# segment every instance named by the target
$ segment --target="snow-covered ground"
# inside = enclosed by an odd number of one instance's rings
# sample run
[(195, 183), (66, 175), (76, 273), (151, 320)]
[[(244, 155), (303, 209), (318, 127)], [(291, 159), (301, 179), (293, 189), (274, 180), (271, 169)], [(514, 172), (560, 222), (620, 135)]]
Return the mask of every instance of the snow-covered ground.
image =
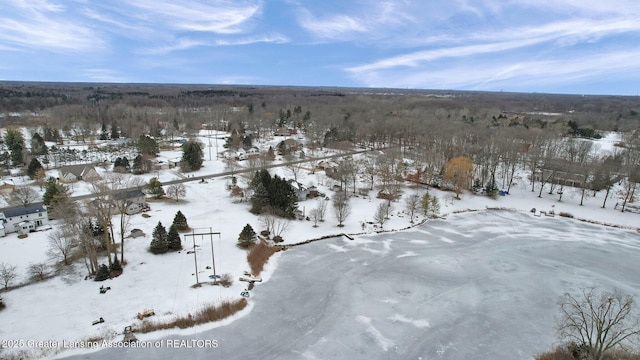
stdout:
[[(521, 176), (508, 195), (494, 199), (465, 193), (462, 200), (454, 200), (450, 193), (429, 189), (430, 193), (439, 197), (442, 205), (441, 214), (452, 220), (430, 221), (418, 228), (393, 234), (373, 235), (374, 229), (371, 225), (379, 199), (355, 196), (350, 199), (352, 210), (343, 227), (339, 228), (329, 203), (326, 220), (315, 229), (310, 221), (293, 221), (284, 236), (285, 243), (290, 244), (333, 234), (357, 234), (356, 241), (328, 240), (304, 246), (304, 255), (298, 255), (300, 247), (274, 255), (262, 276), (264, 280), (252, 293), (249, 308), (220, 324), (210, 324), (187, 330), (171, 330), (139, 336), (140, 339), (157, 339), (168, 334), (193, 335), (243, 317), (243, 324), (262, 321), (253, 310), (277, 302), (287, 302), (287, 308), (274, 310), (275, 315), (286, 313), (288, 308), (295, 314), (301, 309), (313, 312), (303, 291), (319, 286), (330, 293), (312, 292), (311, 296), (330, 301), (331, 295), (343, 300), (335, 305), (358, 308), (371, 301), (367, 294), (378, 287), (401, 286), (403, 279), (412, 279), (406, 287), (419, 292), (422, 300), (438, 296), (467, 274), (477, 276), (491, 288), (471, 287), (472, 293), (450, 293), (457, 305), (452, 308), (438, 302), (443, 308), (428, 305), (429, 313), (412, 314), (408, 307), (385, 315), (392, 323), (412, 325), (417, 338), (429, 330), (439, 329), (432, 324), (446, 322), (444, 315), (432, 316), (439, 311), (452, 315), (478, 303), (466, 299), (480, 291), (488, 291), (504, 301), (535, 296), (522, 285), (512, 285), (508, 298), (500, 297), (499, 286), (491, 282), (496, 276), (481, 265), (490, 254), (498, 269), (509, 268), (518, 263), (512, 256), (518, 256), (511, 244), (544, 240), (550, 250), (559, 245), (551, 240), (570, 240), (590, 247), (606, 242), (600, 249), (615, 254), (605, 259), (631, 259), (637, 251), (634, 244), (638, 239), (636, 232), (581, 224), (575, 220), (562, 219), (557, 216), (560, 212), (572, 213), (576, 217), (636, 230), (640, 215), (613, 210), (615, 199), (610, 200), (607, 209), (601, 209), (602, 193), (586, 195), (583, 207), (579, 205), (580, 191), (565, 187), (562, 202), (558, 202), (558, 195), (548, 195), (544, 190), (542, 199), (530, 190), (530, 183)], [(140, 228), (148, 234), (145, 238), (126, 239), (126, 265), (123, 276), (100, 283), (84, 279), (86, 272), (80, 263), (55, 278), (3, 293), (7, 308), (0, 312), (0, 339), (66, 342), (104, 336), (119, 342), (124, 326), (139, 324), (136, 314), (151, 307), (158, 314), (148, 320), (164, 320), (194, 312), (200, 307), (227, 299), (236, 299), (247, 284), (237, 280), (247, 269), (246, 252), (235, 247), (238, 235), (247, 222), (257, 231), (263, 229), (258, 218), (248, 212), (249, 204), (233, 201), (227, 189), (229, 178), (214, 178), (202, 183), (197, 181), (186, 183), (187, 195), (183, 201), (151, 202), (151, 217), (132, 216), (130, 228)], [(232, 274), (235, 282), (228, 289), (216, 286), (190, 287), (196, 282), (194, 256), (186, 251), (154, 256), (147, 251), (153, 229), (160, 220), (167, 228), (178, 210), (182, 211), (195, 232), (218, 232), (222, 235), (195, 237), (200, 282), (212, 273), (211, 242), (214, 246), (216, 274)], [(0, 240), (0, 261), (18, 266), (21, 276), (26, 276), (27, 265), (47, 260), (47, 232), (40, 232), (20, 240), (14, 233)], [(367, 334), (372, 346), (393, 358), (391, 351), (401, 341), (389, 335), (374, 313), (375, 308), (353, 313), (353, 330)], [(351, 284), (346, 281), (337, 291), (331, 287), (336, 271), (326, 258), (352, 258), (346, 263), (357, 269), (354, 281), (364, 286), (361, 293), (346, 295), (342, 291)], [(383, 229), (388, 231), (404, 229), (411, 225), (401, 198)], [(313, 174), (304, 172), (298, 181), (306, 185), (315, 185), (330, 197), (333, 183), (320, 172)], [(491, 214), (482, 225), (482, 215), (452, 215), (465, 210), (483, 210), (487, 208), (510, 208), (518, 211), (507, 215), (504, 223)], [(402, 264), (409, 262), (411, 267), (394, 266), (391, 273), (369, 285), (367, 272), (386, 273), (385, 268), (376, 269), (379, 257)], [(204, 167), (195, 176), (213, 174), (225, 171), (224, 163), (213, 155), (210, 161), (206, 147)], [(276, 299), (274, 289), (285, 291), (286, 278), (304, 283), (307, 287), (297, 287), (299, 295)], [(517, 267), (521, 282), (537, 272), (536, 263), (532, 257), (525, 266)], [(531, 301), (548, 302), (544, 307), (553, 310), (553, 298), (564, 289), (557, 283), (545, 296)], [(326, 359), (332, 355), (318, 350), (328, 341), (318, 337), (316, 345), (300, 352)], [(415, 273), (427, 271), (446, 274), (444, 280), (422, 281)], [(143, 178), (158, 176), (162, 182), (183, 177), (172, 170), (163, 170)], [(485, 320), (478, 318), (478, 324), (457, 320), (458, 326), (470, 328), (482, 323), (491, 324), (492, 308), (487, 308)], [(630, 255), (609, 248), (611, 239), (624, 238)], [(533, 207), (543, 210), (555, 209), (556, 217), (536, 217), (528, 212)], [(288, 269), (300, 267), (300, 275), (274, 270), (281, 259), (287, 263)], [(267, 329), (296, 324), (296, 316), (284, 316), (288, 321), (285, 325), (265, 322), (260, 325)], [(307, 212), (316, 207), (317, 199), (299, 202), (299, 207)], [(428, 265), (415, 263), (429, 255), (436, 243), (440, 258), (425, 258)], [(551, 337), (532, 340), (541, 351), (551, 342)], [(474, 262), (469, 272), (456, 273), (461, 269), (457, 261)], [(89, 191), (81, 182), (74, 185), (74, 196)], [(427, 192), (426, 188), (405, 188), (404, 195)], [(338, 328), (326, 329), (328, 339), (345, 332)], [(460, 244), (471, 247), (486, 247), (488, 251), (474, 254)], [(54, 356), (55, 351), (32, 349), (34, 355)], [(185, 250), (192, 250), (194, 239), (182, 237)], [(179, 157), (180, 151), (162, 153), (168, 159)], [(290, 178), (283, 167), (271, 171)], [(99, 294), (100, 285), (112, 287), (106, 294)], [(62, 356), (88, 350), (69, 350), (58, 355)], [(505, 250), (504, 262), (492, 252), (499, 252)], [(105, 323), (93, 326), (92, 321), (102, 317)], [(228, 327), (241, 333), (250, 332), (244, 328)], [(446, 350), (448, 343), (444, 334), (440, 341)], [(538, 284), (536, 294), (545, 292), (544, 286)], [(486, 241), (485, 237), (500, 238), (500, 242)], [(279, 346), (275, 339), (264, 346)], [(534, 318), (539, 306), (529, 310)], [(318, 313), (318, 322), (329, 314)], [(565, 287), (576, 285), (570, 280)], [(522, 347), (529, 352), (533, 346)], [(305, 331), (314, 331), (311, 325)]]

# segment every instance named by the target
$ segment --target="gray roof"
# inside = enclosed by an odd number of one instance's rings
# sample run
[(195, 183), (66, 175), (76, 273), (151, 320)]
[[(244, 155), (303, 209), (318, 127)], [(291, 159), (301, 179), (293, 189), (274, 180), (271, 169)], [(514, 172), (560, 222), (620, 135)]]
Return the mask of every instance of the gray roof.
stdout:
[(83, 176), (81, 175), (87, 171), (88, 171), (95, 168), (92, 164), (81, 164), (77, 165), (72, 165), (64, 166), (59, 169), (59, 172), (64, 175), (65, 174), (70, 173), (77, 177)]
[(47, 211), (43, 205), (32, 205), (27, 207), (21, 206), (19, 207), (7, 208), (0, 210), (4, 214), (5, 218), (7, 218), (31, 214), (43, 212), (43, 213)]
[(146, 196), (144, 192), (142, 190), (138, 189), (137, 189), (132, 190), (119, 192), (114, 194), (113, 198), (117, 200), (128, 199), (134, 198), (137, 197), (144, 197)]

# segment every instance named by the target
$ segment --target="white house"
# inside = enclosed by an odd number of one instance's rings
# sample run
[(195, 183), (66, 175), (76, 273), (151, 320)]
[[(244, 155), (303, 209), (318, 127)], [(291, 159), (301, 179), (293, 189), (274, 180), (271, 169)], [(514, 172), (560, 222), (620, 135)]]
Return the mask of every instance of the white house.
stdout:
[(245, 160), (254, 157), (259, 156), (260, 152), (259, 148), (255, 146), (248, 146), (241, 149), (236, 153), (236, 159), (239, 160)]
[(16, 232), (21, 233), (26, 233), (36, 231), (37, 227), (49, 224), (48, 211), (43, 205), (32, 205), (27, 207), (22, 206), (2, 209), (0, 211), (0, 217), (2, 228), (0, 232), (3, 236), (7, 234)]

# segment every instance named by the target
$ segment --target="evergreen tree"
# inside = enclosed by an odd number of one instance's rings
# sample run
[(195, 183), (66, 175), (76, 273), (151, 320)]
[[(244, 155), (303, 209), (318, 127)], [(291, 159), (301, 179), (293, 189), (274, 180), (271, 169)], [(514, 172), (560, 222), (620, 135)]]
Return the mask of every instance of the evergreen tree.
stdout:
[(253, 196), (251, 198), (251, 202), (252, 206), (250, 212), (254, 214), (261, 214), (264, 208), (269, 205), (269, 194), (267, 190), (261, 183), (256, 186)]
[(256, 234), (250, 224), (247, 224), (243, 229), (239, 235), (238, 242), (237, 246), (243, 249), (247, 249), (248, 248), (255, 243)]
[(202, 166), (204, 154), (200, 143), (195, 141), (189, 141), (182, 145), (183, 152), (182, 159), (180, 165), (181, 170), (185, 172), (199, 170)]
[(255, 174), (251, 181), (250, 185), (254, 190), (254, 194), (251, 199), (252, 207), (250, 211), (255, 214), (261, 214), (266, 207), (273, 209), (277, 215), (290, 218), (294, 218), (297, 205), (297, 197), (293, 188), (289, 182), (277, 175), (272, 178), (267, 170), (258, 170)]
[(155, 140), (149, 137), (150, 136), (141, 135), (138, 140), (136, 144), (138, 151), (143, 155), (149, 155), (155, 157), (159, 152), (159, 148)]
[(495, 177), (496, 176), (492, 175), (489, 181), (486, 185), (485, 190), (486, 194), (490, 197), (496, 197), (498, 193), (499, 190), (495, 182)]
[(98, 269), (95, 276), (94, 281), (103, 281), (109, 278), (110, 276), (110, 272), (108, 267), (104, 264), (102, 264)]
[(27, 175), (32, 179), (34, 179), (39, 170), (43, 168), (40, 162), (37, 158), (33, 157), (30, 162), (27, 169)]
[(44, 205), (50, 206), (54, 206), (57, 202), (62, 200), (68, 196), (67, 188), (63, 185), (58, 182), (54, 177), (50, 177), (46, 179), (45, 187), (45, 191), (43, 195), (43, 201)]
[(166, 253), (168, 250), (168, 238), (167, 240), (168, 235), (165, 228), (160, 221), (154, 229), (152, 235), (152, 240), (150, 246), (150, 250), (153, 254), (157, 254)]
[(168, 246), (169, 250), (177, 251), (182, 249), (182, 247), (179, 233), (175, 226), (176, 225), (171, 225), (168, 232), (167, 237)]
[(123, 270), (121, 263), (119, 261), (117, 256), (116, 255), (115, 259), (112, 264), (110, 270), (112, 272), (122, 272)]
[(18, 143), (13, 145), (13, 146), (9, 148), (11, 152), (10, 154), (11, 162), (12, 165), (15, 166), (19, 165), (23, 163), (23, 154), (24, 144), (23, 144)]
[(186, 218), (180, 210), (175, 214), (174, 219), (172, 225), (177, 229), (175, 230), (183, 231), (189, 229), (188, 223)]
[(132, 173), (136, 174), (140, 174), (147, 173), (151, 170), (151, 161), (147, 159), (146, 159), (140, 154), (139, 154), (134, 158), (132, 168)]
[(32, 136), (31, 143), (31, 154), (34, 155), (46, 155), (48, 152), (48, 150), (44, 140), (39, 134), (40, 133), (36, 133)]
[(101, 128), (101, 132), (99, 138), (101, 140), (106, 140), (108, 139), (108, 135), (107, 126), (105, 122), (103, 122)]
[(158, 199), (165, 195), (165, 193), (162, 187), (161, 183), (157, 178), (153, 177), (149, 181), (146, 186), (146, 190), (152, 195)]
[(116, 120), (112, 120), (111, 127), (111, 139), (117, 139), (120, 137), (118, 131), (117, 123)]

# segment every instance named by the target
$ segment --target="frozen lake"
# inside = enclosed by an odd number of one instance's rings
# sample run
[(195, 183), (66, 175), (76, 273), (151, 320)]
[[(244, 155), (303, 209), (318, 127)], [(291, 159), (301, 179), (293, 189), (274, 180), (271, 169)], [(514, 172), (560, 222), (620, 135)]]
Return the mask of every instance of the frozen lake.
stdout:
[(289, 249), (281, 256), (277, 270), (268, 282), (256, 286), (250, 300), (256, 304), (249, 314), (228, 325), (190, 336), (170, 336), (166, 339), (216, 339), (218, 348), (112, 349), (75, 357), (79, 359), (212, 359), (497, 359), (532, 358), (535, 354), (549, 349), (556, 341), (554, 326), (558, 312), (556, 302), (563, 291), (576, 292), (582, 287), (593, 286), (608, 290), (616, 287), (637, 297), (640, 293), (640, 237), (636, 232), (602, 227), (561, 218), (536, 217), (525, 213), (494, 211), (456, 215), (447, 220), (432, 221), (409, 231), (358, 237), (353, 241), (346, 239), (329, 239)]

